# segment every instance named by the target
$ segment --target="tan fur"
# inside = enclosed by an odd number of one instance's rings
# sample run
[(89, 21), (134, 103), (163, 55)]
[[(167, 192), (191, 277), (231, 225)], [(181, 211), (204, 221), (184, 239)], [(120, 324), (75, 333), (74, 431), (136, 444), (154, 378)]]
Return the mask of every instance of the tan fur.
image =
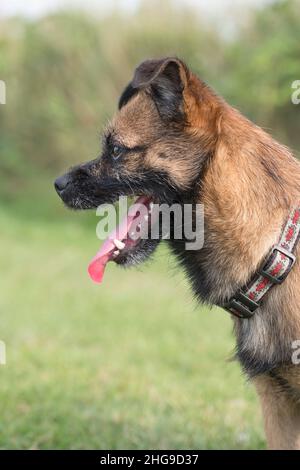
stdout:
[(265, 377), (258, 377), (254, 381), (261, 402), (266, 433), (267, 437), (268, 448), (272, 450), (300, 450), (300, 406), (291, 400), (287, 399), (285, 395), (279, 390), (277, 385), (272, 378)]

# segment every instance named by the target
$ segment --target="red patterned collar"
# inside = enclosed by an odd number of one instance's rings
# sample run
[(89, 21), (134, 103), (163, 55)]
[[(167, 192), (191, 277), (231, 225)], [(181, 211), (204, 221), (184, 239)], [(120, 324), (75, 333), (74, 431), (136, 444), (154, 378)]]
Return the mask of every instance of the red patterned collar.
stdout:
[(246, 286), (234, 294), (229, 301), (222, 307), (230, 313), (240, 318), (249, 318), (253, 316), (258, 307), (259, 308), (264, 297), (273, 286), (281, 283), (286, 279), (292, 268), (296, 260), (294, 253), (293, 253), (300, 237), (300, 206), (292, 211), (284, 228), (279, 243), (273, 247), (266, 261), (264, 261), (262, 268), (258, 270)]

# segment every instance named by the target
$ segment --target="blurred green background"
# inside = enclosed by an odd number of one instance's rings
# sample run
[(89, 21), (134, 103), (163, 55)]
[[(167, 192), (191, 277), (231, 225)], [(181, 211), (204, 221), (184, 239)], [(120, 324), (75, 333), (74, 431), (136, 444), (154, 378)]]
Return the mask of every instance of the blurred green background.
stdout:
[(101, 130), (115, 110), (120, 93), (131, 77), (135, 66), (144, 58), (177, 55), (231, 103), (297, 152), (300, 147), (299, 117), (300, 107), (291, 104), (291, 83), (300, 78), (300, 0), (269, 2), (259, 8), (243, 7), (224, 11), (224, 19), (214, 20), (190, 2), (139, 1), (134, 9), (113, 7), (103, 15), (69, 9), (37, 17), (0, 16), (0, 77), (7, 85), (7, 105), (0, 105), (0, 257), (2, 270), (0, 292), (0, 339), (6, 342), (7, 364), (0, 367), (0, 448), (131, 448), (265, 448), (259, 405), (252, 387), (241, 374), (238, 364), (229, 360), (234, 349), (231, 321), (222, 310), (199, 307), (194, 302), (186, 281), (166, 248), (162, 247), (151, 264), (126, 272), (109, 264), (104, 284), (95, 287), (88, 278), (85, 268), (99, 246), (95, 233), (96, 213), (69, 213), (55, 195), (52, 182), (57, 175), (73, 164), (94, 158), (100, 151)]

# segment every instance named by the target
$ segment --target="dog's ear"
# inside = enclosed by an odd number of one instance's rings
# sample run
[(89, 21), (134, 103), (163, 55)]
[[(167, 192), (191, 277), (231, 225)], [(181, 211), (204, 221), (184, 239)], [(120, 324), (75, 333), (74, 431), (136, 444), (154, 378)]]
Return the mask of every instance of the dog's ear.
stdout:
[(188, 70), (184, 63), (176, 58), (168, 58), (157, 60), (147, 60), (141, 63), (137, 68), (133, 79), (131, 83), (133, 90), (139, 90), (143, 89), (148, 90), (156, 105), (160, 115), (165, 120), (171, 122), (181, 122), (185, 119), (184, 112), (183, 92), (188, 80)]

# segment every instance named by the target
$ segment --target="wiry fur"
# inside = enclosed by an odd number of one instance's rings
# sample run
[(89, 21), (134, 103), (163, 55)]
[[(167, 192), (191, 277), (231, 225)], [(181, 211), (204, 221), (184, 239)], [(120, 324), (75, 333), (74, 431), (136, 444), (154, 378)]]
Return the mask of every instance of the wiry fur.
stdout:
[[(160, 202), (201, 202), (205, 208), (205, 241), (203, 249), (196, 251), (185, 251), (184, 240), (170, 240), (170, 245), (189, 276), (196, 296), (205, 303), (222, 305), (239, 288), (246, 284), (268, 254), (273, 244), (277, 243), (290, 211), (300, 200), (300, 166), (289, 150), (230, 106), (197, 77), (177, 58), (144, 61), (136, 70), (132, 82), (128, 85), (120, 99), (118, 112), (106, 130), (102, 157), (72, 170), (68, 175), (69, 183), (61, 196), (68, 206), (95, 207), (100, 203), (111, 201), (121, 194), (145, 194), (154, 196)], [(253, 379), (261, 399), (264, 412), (269, 447), (295, 448), (300, 446), (300, 370), (292, 364), (292, 342), (300, 338), (300, 318), (299, 261), (288, 278), (282, 285), (274, 287), (252, 318), (244, 320), (234, 318), (234, 329), (237, 339), (237, 356), (248, 375)], [(122, 157), (114, 162), (112, 157), (111, 142), (122, 146)], [(146, 255), (153, 251), (148, 244)]]

